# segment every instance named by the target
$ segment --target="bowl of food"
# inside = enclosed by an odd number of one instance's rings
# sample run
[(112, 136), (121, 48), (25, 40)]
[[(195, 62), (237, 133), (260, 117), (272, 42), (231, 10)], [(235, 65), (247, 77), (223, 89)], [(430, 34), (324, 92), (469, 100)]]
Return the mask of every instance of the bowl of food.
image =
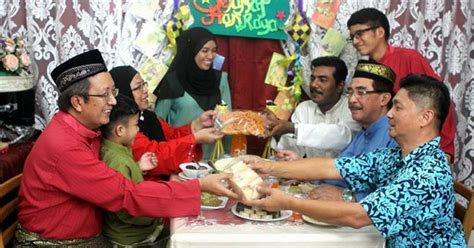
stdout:
[(182, 171), (186, 177), (191, 178), (198, 178), (206, 176), (210, 174), (212, 170), (212, 168), (208, 165), (203, 162), (198, 163), (194, 162), (189, 162), (187, 163), (183, 163), (179, 166)]

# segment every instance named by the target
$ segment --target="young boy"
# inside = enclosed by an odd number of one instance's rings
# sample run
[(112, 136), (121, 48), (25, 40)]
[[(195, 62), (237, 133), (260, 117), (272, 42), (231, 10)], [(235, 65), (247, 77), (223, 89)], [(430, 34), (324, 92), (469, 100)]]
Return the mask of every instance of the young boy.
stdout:
[[(101, 158), (113, 169), (119, 172), (134, 182), (138, 183), (144, 180), (142, 172), (152, 169), (157, 166), (157, 157), (152, 153), (145, 153), (137, 164), (134, 160), (130, 147), (139, 129), (138, 125), (139, 111), (138, 107), (134, 100), (124, 96), (119, 95), (117, 98), (117, 104), (110, 113), (110, 122), (101, 128), (104, 138), (101, 149)], [(109, 212), (105, 213), (103, 232), (108, 239), (118, 247), (128, 246), (139, 247), (158, 243), (157, 238), (163, 229), (162, 220), (145, 217), (133, 217), (127, 211), (123, 210), (115, 213)]]

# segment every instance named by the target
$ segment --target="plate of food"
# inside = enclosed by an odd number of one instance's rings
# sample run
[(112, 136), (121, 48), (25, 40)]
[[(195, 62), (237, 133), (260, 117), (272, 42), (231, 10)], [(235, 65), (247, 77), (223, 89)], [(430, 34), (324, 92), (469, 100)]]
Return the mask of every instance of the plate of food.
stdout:
[(255, 221), (270, 222), (275, 221), (279, 221), (287, 219), (294, 213), (290, 210), (273, 211), (268, 211), (255, 207), (247, 206), (239, 202), (239, 203), (233, 206), (231, 210), (233, 214), (241, 218), (248, 220)]
[(201, 209), (206, 210), (212, 210), (224, 208), (226, 206), (228, 199), (228, 197), (221, 196), (217, 196), (206, 192), (202, 192), (201, 197)]
[(313, 224), (321, 226), (334, 227), (339, 227), (336, 225), (330, 224), (316, 220), (312, 218), (305, 215), (302, 215), (302, 219), (307, 222)]

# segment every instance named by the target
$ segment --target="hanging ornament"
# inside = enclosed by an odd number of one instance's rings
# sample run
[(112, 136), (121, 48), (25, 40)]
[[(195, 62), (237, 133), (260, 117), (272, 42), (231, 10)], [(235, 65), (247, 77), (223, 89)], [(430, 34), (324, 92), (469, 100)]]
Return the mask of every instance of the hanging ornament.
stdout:
[(309, 24), (306, 18), (300, 14), (300, 11), (296, 11), (295, 16), (295, 18), (292, 26), (287, 31), (290, 36), (295, 42), (299, 44), (300, 48), (304, 46), (308, 41), (311, 33), (311, 29)]
[[(169, 43), (168, 47), (172, 49), (174, 55), (175, 54), (176, 54), (177, 45), (176, 44), (176, 40), (179, 36), (181, 32), (187, 30), (187, 25), (185, 24), (190, 18), (190, 11), (189, 6), (185, 5), (178, 8), (175, 15), (172, 18), (172, 19), (165, 24), (164, 27)], [(176, 2), (175, 5), (176, 7)]]

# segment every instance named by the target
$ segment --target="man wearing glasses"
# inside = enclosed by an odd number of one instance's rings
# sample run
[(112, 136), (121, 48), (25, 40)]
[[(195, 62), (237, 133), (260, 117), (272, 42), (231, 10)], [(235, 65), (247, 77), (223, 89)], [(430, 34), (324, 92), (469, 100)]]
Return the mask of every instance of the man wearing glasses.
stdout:
[[(377, 63), (361, 60), (357, 66), (350, 86), (346, 92), (352, 117), (356, 121), (361, 125), (362, 130), (357, 133), (351, 142), (342, 152), (338, 157), (348, 157), (370, 152), (374, 151), (378, 148), (393, 147), (397, 146), (396, 141), (389, 136), (389, 122), (386, 115), (391, 107), (391, 102), (393, 95), (393, 83), (396, 77), (392, 70), (388, 67)], [(358, 192), (352, 192), (344, 181), (338, 180), (320, 180), (321, 185), (310, 193), (311, 199), (326, 200), (342, 200), (350, 202), (359, 201), (363, 199), (369, 192), (362, 191)]]
[(335, 201), (325, 201), (297, 198), (281, 191), (263, 185), (257, 190), (266, 196), (258, 200), (246, 201), (247, 205), (260, 207), (270, 211), (285, 209), (291, 209), (322, 222), (331, 224), (356, 228), (373, 225), (386, 239), (386, 247), (466, 247), (461, 223), (454, 215), (455, 198), (453, 190), (453, 179), (449, 164), (439, 146), (439, 132), (448, 112), (450, 97), (448, 88), (442, 83), (430, 77), (417, 75), (411, 75), (401, 79), (401, 88), (393, 100), (393, 106), (387, 114), (390, 124), (389, 133), (398, 143), (399, 147), (378, 149), (372, 152), (352, 157), (328, 158), (309, 158), (291, 162), (279, 161), (265, 161), (252, 158), (248, 160), (254, 170), (261, 174), (303, 180), (329, 178), (346, 180), (351, 188), (359, 190), (372, 189), (372, 193), (358, 203)]
[(74, 57), (55, 68), (51, 74), (60, 91), (59, 102), (60, 111), (56, 114), (36, 142), (25, 163), (19, 195), (19, 212), (18, 217), (20, 226), (16, 235), (16, 247), (108, 247), (107, 242), (100, 235), (102, 228), (102, 214), (104, 210), (115, 212), (121, 210), (126, 210), (134, 216), (168, 217), (199, 215), (201, 190), (220, 195), (226, 195), (234, 198), (238, 196), (221, 184), (221, 180), (229, 177), (229, 175), (211, 175), (202, 179), (183, 182), (145, 182), (135, 184), (110, 168), (98, 158), (101, 141), (101, 134), (98, 127), (108, 123), (111, 111), (116, 104), (117, 90), (99, 51), (93, 50)]
[[(374, 8), (364, 8), (352, 14), (347, 23), (347, 26), (350, 32), (350, 36), (349, 40), (361, 55), (366, 56), (371, 60), (390, 67), (394, 71), (397, 76), (393, 89), (395, 93), (400, 89), (399, 85), (400, 79), (410, 74), (424, 74), (440, 80), (442, 79), (435, 73), (427, 60), (416, 50), (391, 46), (387, 43), (390, 36), (390, 26), (387, 18), (384, 13)], [(454, 145), (455, 127), (453, 111), (453, 106), (451, 103), (449, 112), (441, 131), (441, 146), (451, 163), (454, 159)]]

